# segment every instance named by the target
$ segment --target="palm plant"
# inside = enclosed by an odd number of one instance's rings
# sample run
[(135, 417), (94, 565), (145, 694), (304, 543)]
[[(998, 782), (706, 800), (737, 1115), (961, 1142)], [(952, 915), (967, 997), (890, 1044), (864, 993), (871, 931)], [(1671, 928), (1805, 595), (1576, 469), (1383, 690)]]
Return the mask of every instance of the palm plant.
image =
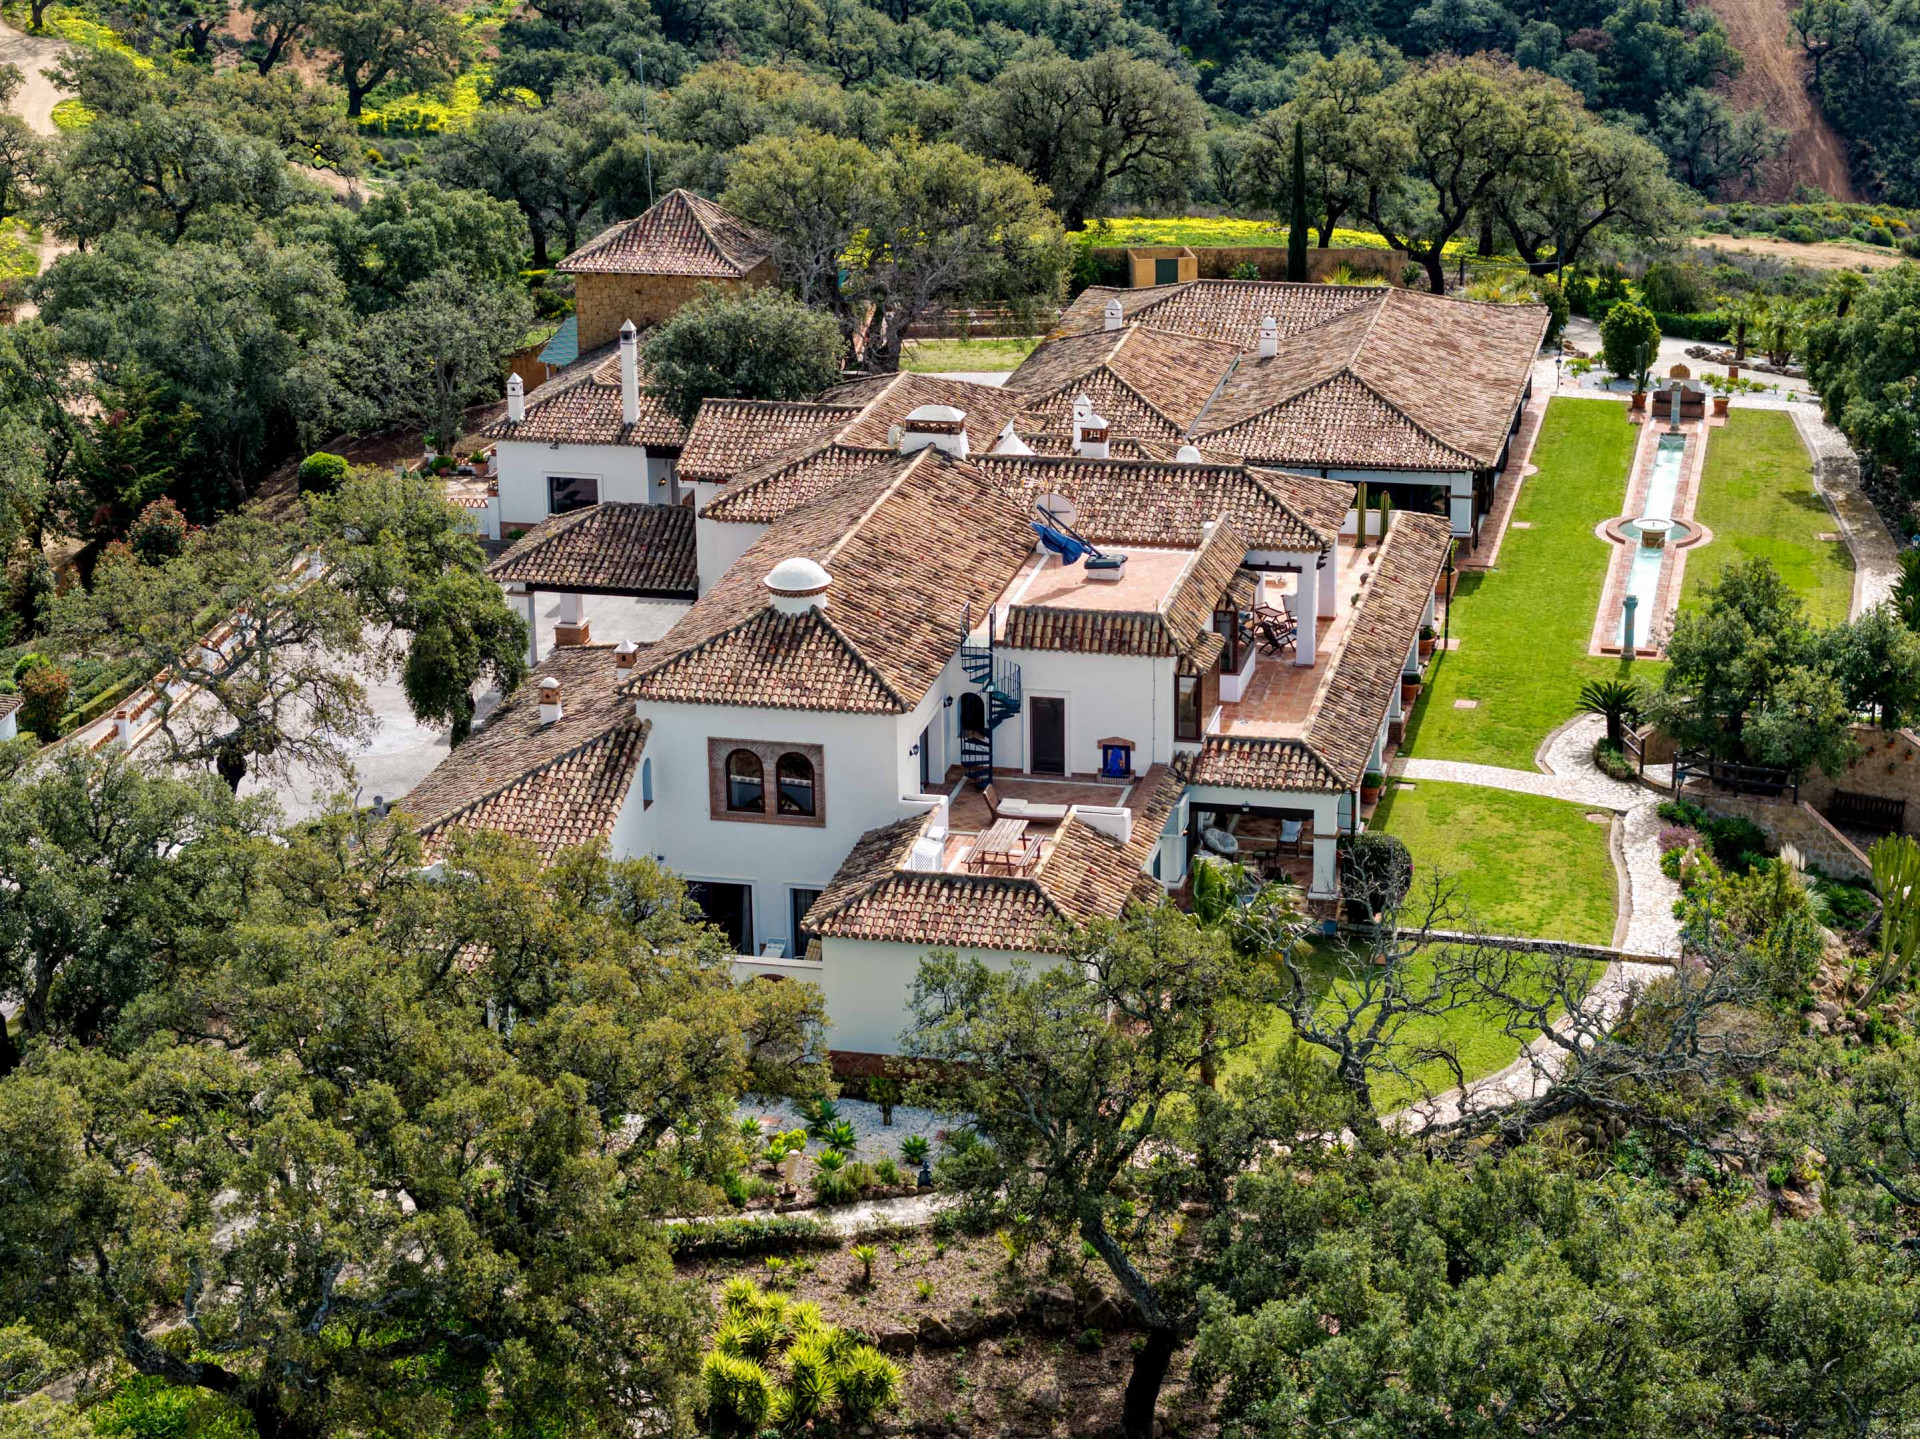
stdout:
[(1729, 332), (1734, 344), (1734, 363), (1739, 364), (1745, 361), (1747, 344), (1751, 333), (1756, 330), (1766, 307), (1763, 301), (1752, 295), (1741, 295), (1730, 300), (1724, 307), (1729, 323)]
[(1760, 341), (1769, 361), (1776, 366), (1786, 365), (1804, 337), (1806, 313), (1803, 304), (1779, 297), (1768, 305), (1761, 319), (1758, 332)]
[(1630, 680), (1611, 679), (1589, 682), (1583, 686), (1578, 699), (1578, 709), (1584, 713), (1599, 715), (1606, 721), (1606, 742), (1617, 747), (1623, 744), (1625, 727), (1639, 718), (1644, 702), (1644, 692), (1639, 684)]
[(871, 1287), (873, 1265), (878, 1256), (877, 1247), (871, 1244), (861, 1244), (853, 1247), (850, 1251), (851, 1257), (862, 1266), (861, 1282), (864, 1287)]

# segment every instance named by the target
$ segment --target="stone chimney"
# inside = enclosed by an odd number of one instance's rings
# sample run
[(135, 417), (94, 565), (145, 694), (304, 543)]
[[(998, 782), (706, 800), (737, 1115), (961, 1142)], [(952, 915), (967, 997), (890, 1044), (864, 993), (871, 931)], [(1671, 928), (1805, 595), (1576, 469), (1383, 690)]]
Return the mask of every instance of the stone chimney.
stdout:
[(1107, 332), (1120, 330), (1124, 324), (1124, 307), (1117, 297), (1108, 299), (1104, 307), (1104, 328)]
[(614, 653), (617, 673), (621, 676), (630, 675), (636, 666), (639, 646), (629, 638), (616, 646)]
[(827, 607), (831, 575), (813, 559), (797, 556), (781, 561), (765, 576), (763, 583), (770, 593), (772, 607), (781, 614), (798, 615)]
[(558, 722), (563, 716), (563, 708), (561, 700), (561, 683), (557, 677), (549, 676), (541, 681), (539, 687), (539, 721), (542, 726), (549, 726)]
[(899, 453), (906, 455), (931, 446), (957, 458), (966, 458), (969, 452), (969, 442), (965, 427), (965, 413), (950, 406), (928, 404), (917, 407), (905, 417), (898, 445)]
[(1278, 337), (1277, 332), (1277, 320), (1272, 316), (1267, 316), (1262, 319), (1259, 332), (1258, 353), (1261, 359), (1271, 359), (1277, 356)]
[(509, 376), (506, 385), (506, 417), (509, 422), (515, 424), (523, 423), (525, 416), (524, 384), (519, 374), (515, 373)]
[(623, 422), (629, 426), (639, 421), (639, 403), (637, 333), (632, 320), (624, 322), (620, 332), (619, 359)]

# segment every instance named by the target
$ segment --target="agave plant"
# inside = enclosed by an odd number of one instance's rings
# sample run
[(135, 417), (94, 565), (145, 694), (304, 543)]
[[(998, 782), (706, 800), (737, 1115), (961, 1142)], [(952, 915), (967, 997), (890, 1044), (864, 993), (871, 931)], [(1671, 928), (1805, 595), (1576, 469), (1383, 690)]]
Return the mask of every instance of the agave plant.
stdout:
[(840, 1118), (837, 1106), (831, 1099), (821, 1098), (803, 1110), (803, 1115), (807, 1121), (807, 1132), (816, 1138), (825, 1137), (826, 1133)]
[(925, 1160), (930, 1151), (930, 1143), (924, 1135), (913, 1134), (904, 1138), (900, 1146), (902, 1157), (911, 1165), (917, 1166)]
[(845, 1155), (836, 1148), (827, 1148), (817, 1156), (815, 1162), (820, 1169), (828, 1173), (835, 1173), (841, 1169), (846, 1161)]
[(855, 1150), (858, 1140), (857, 1130), (850, 1120), (838, 1119), (829, 1126), (821, 1137), (829, 1144), (844, 1153), (851, 1153)]
[(709, 1418), (716, 1430), (755, 1433), (768, 1416), (774, 1394), (772, 1382), (764, 1369), (753, 1360), (726, 1353), (716, 1348), (705, 1357), (702, 1376)]

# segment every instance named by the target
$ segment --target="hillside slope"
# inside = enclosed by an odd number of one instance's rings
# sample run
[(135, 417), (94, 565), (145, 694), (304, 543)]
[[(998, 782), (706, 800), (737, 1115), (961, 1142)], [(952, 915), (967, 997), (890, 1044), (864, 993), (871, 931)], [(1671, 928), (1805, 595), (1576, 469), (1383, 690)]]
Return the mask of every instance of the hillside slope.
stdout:
[(1760, 108), (1790, 133), (1789, 144), (1753, 197), (1768, 200), (1788, 200), (1796, 184), (1812, 184), (1839, 200), (1857, 200), (1848, 169), (1844, 144), (1819, 109), (1805, 83), (1810, 66), (1788, 21), (1799, 0), (1706, 0), (1710, 8), (1719, 16), (1746, 63), (1743, 73), (1723, 89), (1739, 109)]

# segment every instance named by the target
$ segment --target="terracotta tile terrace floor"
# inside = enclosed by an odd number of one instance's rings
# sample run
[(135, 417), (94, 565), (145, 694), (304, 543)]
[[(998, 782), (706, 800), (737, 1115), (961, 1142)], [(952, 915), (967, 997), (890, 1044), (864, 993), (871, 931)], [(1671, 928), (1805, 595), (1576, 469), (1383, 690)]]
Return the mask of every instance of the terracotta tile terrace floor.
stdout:
[[(1123, 805), (1132, 785), (1100, 780), (1095, 776), (1041, 777), (997, 773), (993, 781), (996, 793), (1004, 799), (1018, 798), (1041, 804), (1112, 806)], [(971, 784), (962, 785), (962, 773), (957, 765), (949, 769), (941, 782), (946, 792), (953, 794), (949, 809), (950, 833), (971, 835), (987, 828), (993, 821), (984, 796)], [(1051, 829), (1053, 821), (1034, 821), (1029, 827), (1038, 830)]]

